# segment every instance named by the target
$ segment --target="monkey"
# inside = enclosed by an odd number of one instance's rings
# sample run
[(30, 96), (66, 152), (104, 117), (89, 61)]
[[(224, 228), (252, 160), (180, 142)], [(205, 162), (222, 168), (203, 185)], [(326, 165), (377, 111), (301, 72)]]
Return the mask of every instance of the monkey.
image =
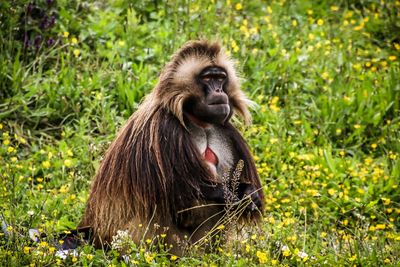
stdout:
[[(240, 116), (247, 125), (251, 122), (251, 116), (248, 108), (249, 102), (241, 88), (234, 61), (225, 53), (220, 43), (204, 40), (188, 41), (176, 52), (162, 70), (158, 82), (154, 88), (145, 98), (120, 131), (106, 152), (93, 181), (83, 217), (77, 228), (91, 227), (93, 233), (95, 246), (99, 247), (109, 243), (118, 230), (127, 230), (135, 243), (139, 243), (143, 240), (166, 232), (166, 242), (172, 246), (171, 253), (182, 256), (186, 250), (180, 245), (183, 240), (189, 244), (194, 244), (203, 238), (219, 223), (226, 212), (226, 192), (230, 192), (239, 201), (247, 199), (249, 204), (240, 215), (252, 221), (258, 221), (264, 205), (264, 197), (261, 184), (252, 155), (247, 144), (239, 132), (229, 120), (235, 115)], [(236, 190), (224, 184), (223, 178), (229, 177), (226, 173), (232, 172), (239, 161), (244, 162)]]

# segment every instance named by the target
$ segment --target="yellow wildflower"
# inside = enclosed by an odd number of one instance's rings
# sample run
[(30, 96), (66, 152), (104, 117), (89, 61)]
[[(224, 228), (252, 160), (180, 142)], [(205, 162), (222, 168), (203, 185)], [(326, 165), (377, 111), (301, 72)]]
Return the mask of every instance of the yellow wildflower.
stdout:
[(44, 161), (43, 163), (42, 161), (42, 166), (46, 169), (50, 168), (51, 164), (49, 161)]
[(65, 31), (64, 33), (63, 31), (63, 36), (66, 38), (71, 34), (67, 31)]
[(80, 55), (80, 50), (78, 49), (74, 49), (73, 52), (74, 56), (77, 57)]
[(257, 258), (258, 256), (259, 263), (263, 264), (267, 262), (267, 254), (263, 252), (259, 251), (257, 251), (256, 254)]
[(29, 254), (30, 250), (30, 247), (25, 246), (23, 250), (25, 254)]
[(237, 3), (235, 6), (235, 9), (239, 11), (239, 10), (243, 10), (241, 9), (243, 8), (241, 3)]
[(330, 7), (331, 11), (338, 11), (339, 9), (339, 7), (334, 5), (333, 5)]
[(73, 162), (69, 159), (65, 159), (64, 162), (64, 166), (69, 167), (71, 167), (72, 163)]

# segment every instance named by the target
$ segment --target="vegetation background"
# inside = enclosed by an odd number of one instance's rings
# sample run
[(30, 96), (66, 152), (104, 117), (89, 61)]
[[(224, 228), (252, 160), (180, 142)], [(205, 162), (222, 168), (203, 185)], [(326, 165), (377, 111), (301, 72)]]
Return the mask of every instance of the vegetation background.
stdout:
[[(130, 265), (153, 266), (165, 265), (244, 266), (264, 265), (301, 266), (400, 266), (400, 101), (400, 0), (313, 1), (309, 0), (239, 1), (157, 1), (7, 0), (0, 3), (0, 213), (8, 225), (9, 237), (0, 232), (0, 266), (46, 266), (50, 265), (105, 266)], [(106, 148), (118, 130), (157, 81), (158, 73), (174, 51), (186, 41), (201, 38), (220, 39), (233, 58), (237, 59), (243, 82), (242, 87), (248, 96), (258, 104), (253, 111), (254, 122), (251, 127), (241, 129), (253, 150), (266, 195), (266, 209), (261, 227), (247, 229), (248, 235), (222, 245), (213, 253), (193, 253), (180, 259), (157, 247), (151, 239), (130, 248), (131, 256), (122, 261), (117, 250), (106, 252), (85, 246), (65, 259), (56, 256), (56, 244), (51, 234), (75, 228), (83, 212), (91, 180)], [(50, 236), (33, 245), (27, 236), (28, 228), (37, 228)]]

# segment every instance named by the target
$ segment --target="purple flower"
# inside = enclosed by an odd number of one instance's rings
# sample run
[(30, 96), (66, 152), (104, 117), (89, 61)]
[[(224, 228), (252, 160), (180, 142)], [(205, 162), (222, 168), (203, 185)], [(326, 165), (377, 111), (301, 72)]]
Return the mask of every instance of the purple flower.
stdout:
[(55, 43), (55, 42), (54, 38), (51, 38), (47, 40), (47, 44), (49, 48), (50, 47), (54, 45)]
[(42, 41), (42, 39), (43, 39), (41, 35), (37, 35), (34, 40), (34, 44), (37, 50), (38, 49), (39, 49), (41, 45)]

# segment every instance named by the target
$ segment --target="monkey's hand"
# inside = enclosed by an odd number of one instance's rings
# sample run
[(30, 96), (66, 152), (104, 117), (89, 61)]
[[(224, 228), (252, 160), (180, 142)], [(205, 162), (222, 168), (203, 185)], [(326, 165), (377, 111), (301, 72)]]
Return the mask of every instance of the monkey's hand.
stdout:
[(262, 202), (259, 192), (258, 194), (258, 190), (254, 185), (245, 183), (240, 183), (237, 191), (239, 199), (242, 200), (247, 201), (245, 200), (250, 199), (251, 202), (247, 205), (245, 209), (245, 213), (252, 213), (258, 211), (260, 211), (262, 206)]

